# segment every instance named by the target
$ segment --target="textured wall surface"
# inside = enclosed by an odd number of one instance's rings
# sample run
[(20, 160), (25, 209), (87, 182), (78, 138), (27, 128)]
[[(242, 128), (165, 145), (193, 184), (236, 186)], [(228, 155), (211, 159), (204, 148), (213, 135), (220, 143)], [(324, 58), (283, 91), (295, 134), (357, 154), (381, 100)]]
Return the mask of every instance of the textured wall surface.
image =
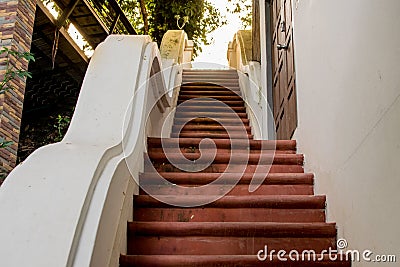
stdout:
[[(5, 46), (13, 50), (23, 52), (30, 51), (36, 7), (36, 0), (1, 0), (0, 5), (0, 45)], [(10, 82), (15, 90), (7, 92), (6, 94), (0, 96), (0, 136), (14, 142), (11, 146), (0, 150), (0, 168), (4, 171), (9, 171), (15, 166), (16, 160), (22, 112), (23, 102), (26, 83), (25, 80), (17, 78)], [(18, 68), (28, 69), (28, 61), (11, 57), (7, 59), (4, 54), (0, 58), (0, 80), (4, 75), (6, 68), (7, 61), (9, 61), (11, 66)]]
[[(399, 162), (400, 144), (400, 36), (397, 30), (400, 26), (400, 0), (379, 1), (373, 0), (334, 1), (326, 0), (311, 1), (301, 0), (294, 3), (294, 27), (296, 66), (298, 93), (299, 126), (294, 138), (298, 140), (299, 151), (306, 154), (306, 168), (316, 172), (316, 193), (328, 195), (328, 219), (338, 222), (338, 235), (347, 239), (350, 248), (362, 250), (369, 249), (376, 254), (396, 254), (399, 261), (400, 234), (399, 221), (400, 198), (398, 191), (400, 187), (400, 166)], [(352, 266), (382, 266), (377, 262), (367, 264), (363, 261)], [(385, 266), (396, 266), (389, 263)]]

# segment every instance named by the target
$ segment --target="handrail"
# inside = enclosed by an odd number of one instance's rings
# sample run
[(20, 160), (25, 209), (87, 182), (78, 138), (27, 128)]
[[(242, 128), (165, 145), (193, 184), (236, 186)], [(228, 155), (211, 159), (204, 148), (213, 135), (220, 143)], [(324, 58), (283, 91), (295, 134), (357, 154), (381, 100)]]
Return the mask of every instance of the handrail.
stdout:
[[(21, 164), (13, 170), (0, 189), (0, 212), (2, 216), (2, 226), (0, 230), (0, 240), (8, 240), (6, 245), (0, 251), (0, 266), (117, 266), (120, 253), (126, 252), (126, 222), (132, 219), (132, 195), (139, 190), (137, 181), (139, 172), (143, 170), (143, 154), (146, 150), (146, 136), (156, 136), (161, 133), (159, 124), (171, 110), (173, 97), (167, 94), (169, 82), (164, 82), (165, 72), (175, 73), (177, 81), (181, 72), (174, 71), (178, 64), (163, 69), (161, 56), (156, 44), (147, 36), (130, 36), (110, 35), (96, 50), (89, 64), (71, 124), (65, 137), (61, 142), (43, 147), (35, 151)], [(15, 257), (15, 251), (23, 251), (24, 257)], [(179, 42), (177, 49), (181, 49)]]
[(240, 87), (244, 97), (246, 109), (249, 116), (250, 123), (252, 130), (255, 139), (267, 139), (271, 136), (268, 135), (268, 121), (271, 121), (272, 111), (268, 104), (266, 94), (266, 90), (262, 88), (261, 75), (261, 67), (259, 62), (251, 61), (250, 60), (252, 53), (252, 34), (251, 30), (239, 30), (234, 36), (233, 40), (228, 44), (227, 57), (230, 67), (238, 70)]
[[(181, 30), (169, 30), (164, 36), (160, 46), (160, 50), (162, 51), (162, 57), (165, 59), (174, 59), (176, 63), (181, 64), (183, 61), (184, 57), (185, 45), (186, 47), (185, 39), (187, 39), (187, 36), (185, 32)], [(179, 49), (176, 49), (176, 44), (180, 44), (180, 45)]]
[(234, 36), (233, 41), (229, 42), (227, 57), (229, 64), (229, 66), (233, 68), (240, 69), (244, 66), (249, 64), (252, 52), (252, 47), (251, 30), (239, 30)]

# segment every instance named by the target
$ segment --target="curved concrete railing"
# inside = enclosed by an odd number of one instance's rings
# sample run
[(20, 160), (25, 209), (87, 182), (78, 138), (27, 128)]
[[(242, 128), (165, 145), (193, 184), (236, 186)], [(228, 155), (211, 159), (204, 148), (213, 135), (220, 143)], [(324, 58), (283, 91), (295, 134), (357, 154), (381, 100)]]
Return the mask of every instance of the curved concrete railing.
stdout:
[(268, 131), (268, 121), (273, 121), (272, 113), (269, 108), (266, 93), (266, 88), (262, 88), (261, 75), (261, 68), (259, 62), (251, 61), (252, 49), (252, 35), (251, 30), (239, 30), (234, 36), (233, 40), (228, 45), (227, 57), (230, 67), (238, 70), (240, 87), (246, 104), (247, 115), (249, 114), (250, 123), (252, 127), (252, 132), (255, 139), (275, 139), (274, 136), (269, 136)]
[[(161, 132), (159, 122), (165, 118), (173, 104), (174, 94), (166, 94), (171, 84), (175, 87), (181, 72), (178, 58), (167, 68), (162, 67), (162, 60), (156, 44), (147, 36), (120, 36), (114, 35), (108, 37), (105, 42), (98, 46), (88, 68), (71, 124), (65, 137), (61, 142), (43, 147), (33, 153), (9, 175), (0, 190), (0, 212), (1, 216), (0, 239), (7, 244), (0, 249), (0, 266), (118, 266), (118, 256), (126, 251), (126, 222), (132, 218), (132, 195), (138, 192), (138, 173), (143, 169), (143, 154), (146, 150), (146, 136), (159, 136)], [(184, 51), (185, 47), (180, 41), (174, 49)], [(166, 83), (164, 77), (170, 77)], [(156, 104), (154, 109), (152, 103)]]
[(230, 68), (231, 67), (239, 70), (248, 65), (252, 55), (252, 34), (251, 30), (239, 30), (234, 36), (232, 41), (228, 45), (227, 57)]

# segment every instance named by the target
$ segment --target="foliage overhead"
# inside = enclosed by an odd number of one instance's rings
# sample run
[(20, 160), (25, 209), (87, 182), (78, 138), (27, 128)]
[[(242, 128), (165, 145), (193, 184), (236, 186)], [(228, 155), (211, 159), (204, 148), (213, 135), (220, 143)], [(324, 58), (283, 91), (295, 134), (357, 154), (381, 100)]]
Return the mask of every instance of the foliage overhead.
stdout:
[(252, 0), (228, 0), (229, 3), (227, 7), (227, 11), (230, 13), (234, 14), (238, 14), (240, 19), (241, 20), (243, 29), (246, 29), (250, 27), (252, 23)]
[[(207, 35), (222, 25), (226, 24), (225, 18), (221, 16), (219, 10), (206, 0), (124, 0), (120, 0), (119, 4), (139, 34), (146, 34), (144, 21), (148, 21), (148, 34), (160, 45), (162, 38), (167, 30), (174, 30), (178, 29), (177, 20), (176, 16), (179, 15), (181, 18), (188, 16), (189, 20), (183, 28), (188, 35), (188, 38), (194, 41), (195, 56), (201, 51), (201, 45), (207, 45), (211, 43)], [(182, 24), (182, 18), (180, 24)]]

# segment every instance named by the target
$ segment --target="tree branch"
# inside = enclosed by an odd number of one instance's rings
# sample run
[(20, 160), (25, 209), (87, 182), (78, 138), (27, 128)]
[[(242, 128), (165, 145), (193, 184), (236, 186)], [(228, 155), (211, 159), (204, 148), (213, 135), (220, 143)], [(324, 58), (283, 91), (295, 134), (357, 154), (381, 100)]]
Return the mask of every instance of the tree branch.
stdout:
[(145, 35), (148, 34), (149, 28), (148, 19), (148, 15), (145, 3), (145, 0), (140, 0), (140, 9), (144, 25), (144, 33)]

